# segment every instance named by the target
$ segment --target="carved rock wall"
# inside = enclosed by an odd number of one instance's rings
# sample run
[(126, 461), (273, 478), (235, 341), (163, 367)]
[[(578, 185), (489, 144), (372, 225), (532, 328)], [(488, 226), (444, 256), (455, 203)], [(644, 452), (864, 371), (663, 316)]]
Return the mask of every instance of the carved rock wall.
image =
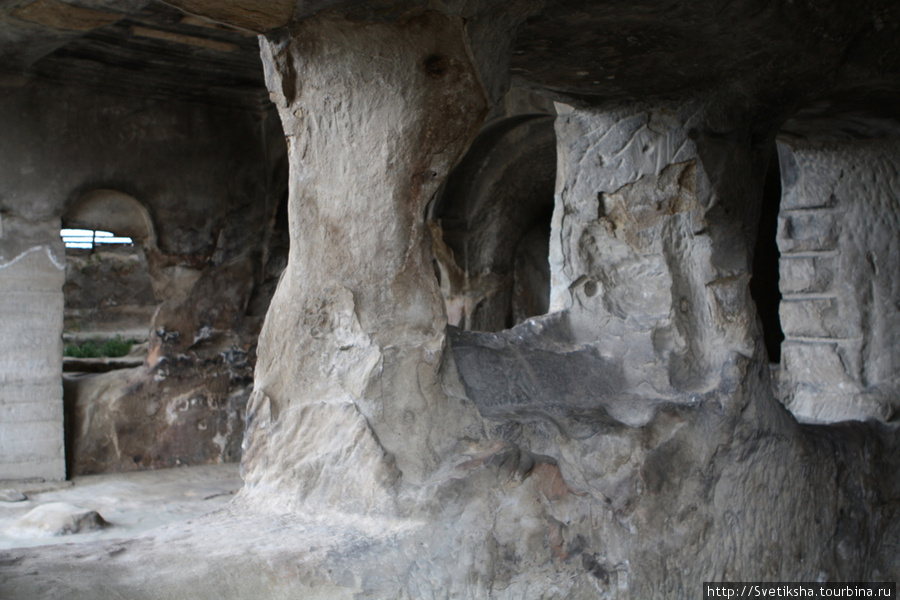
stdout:
[(898, 345), (900, 291), (895, 280), (897, 269), (900, 183), (897, 176), (900, 147), (896, 138), (843, 141), (822, 141), (788, 138), (779, 141), (783, 189), (778, 238), (783, 299), (779, 312), (786, 338), (783, 344), (781, 394), (786, 405), (799, 417), (815, 421), (876, 418), (890, 420), (896, 409)]
[[(594, 107), (559, 107), (557, 191), (550, 250), (553, 313), (497, 333), (449, 332), (428, 251), (425, 206), (474, 136), (502, 78), (488, 77), (493, 70), (506, 72), (504, 29), (482, 21), (394, 6), (379, 14), (380, 3), (346, 15), (320, 14), (269, 34), (262, 46), (269, 87), (285, 126), (290, 157), (290, 256), (263, 326), (243, 458), (246, 486), (234, 503), (217, 515), (137, 540), (80, 551), (62, 548), (18, 552), (0, 591), (34, 598), (47, 591), (89, 598), (101, 577), (120, 595), (238, 597), (263, 591), (274, 597), (345, 598), (688, 598), (708, 580), (881, 581), (900, 577), (896, 427), (873, 424), (801, 426), (773, 396), (748, 283), (760, 196), (778, 118), (770, 110), (790, 84), (758, 99), (751, 94), (794, 73), (809, 74), (847, 48), (829, 41), (825, 52), (792, 53), (806, 38), (794, 36), (772, 69), (752, 69), (752, 80), (719, 95), (704, 86), (705, 94)], [(754, 26), (718, 37), (743, 43), (761, 33), (774, 34), (804, 20), (812, 6), (796, 7), (773, 29), (780, 6), (770, 5), (755, 22), (750, 4), (730, 8)], [(662, 78), (620, 83), (619, 97), (682, 89), (688, 79), (675, 67)], [(721, 12), (693, 3), (685, 23), (716, 23)], [(816, 17), (843, 29), (840, 12)], [(764, 52), (741, 67), (772, 63)], [(669, 49), (671, 38), (659, 38), (651, 47)], [(813, 23), (807, 37), (826, 40)], [(701, 80), (721, 77), (721, 63)]]
[[(753, 356), (756, 324), (749, 294), (749, 251), (755, 240), (754, 226), (767, 162), (761, 139), (752, 143), (750, 127), (727, 121), (724, 111), (711, 100), (708, 104), (633, 106), (601, 112), (567, 112), (558, 120), (559, 156), (556, 205), (550, 253), (552, 283), (551, 310), (569, 310), (572, 339), (594, 346), (601, 356), (621, 369), (625, 390), (646, 397), (708, 391), (720, 385), (722, 366), (736, 354)], [(730, 132), (728, 136), (717, 135), (722, 129)]]
[(64, 263), (62, 243), (58, 236), (58, 220), (50, 219), (35, 221), (0, 215), (0, 480), (39, 477), (50, 479), (63, 479), (65, 475), (61, 373), (62, 369), (62, 334)]
[[(0, 195), (0, 212), (10, 235), (4, 239), (20, 245), (28, 238), (16, 232), (13, 222), (45, 222), (54, 257), (65, 262), (59, 237), (60, 218), (98, 189), (133, 198), (147, 219), (136, 261), (103, 261), (101, 252), (70, 273), (69, 284), (70, 325), (83, 331), (95, 329), (114, 335), (117, 327), (142, 327), (150, 346), (145, 366), (123, 372), (82, 377), (69, 383), (70, 449), (79, 455), (69, 458), (74, 472), (81, 473), (237, 460), (243, 431), (243, 410), (248, 394), (261, 318), (246, 315), (251, 301), (264, 306), (269, 300), (253, 293), (272, 273), (267, 272), (268, 245), (277, 208), (286, 194), (285, 145), (275, 112), (259, 112), (126, 96), (74, 86), (37, 82), (32, 85), (5, 87), (0, 95), (0, 119), (7, 141), (0, 149), (0, 175), (7, 184)], [(41, 360), (56, 366), (56, 390), (62, 377), (60, 334), (48, 332)], [(64, 416), (60, 409), (54, 417), (60, 438)], [(111, 275), (102, 282), (90, 282), (105, 273)], [(190, 411), (181, 406), (185, 398), (192, 403)], [(15, 343), (15, 332), (3, 337)], [(89, 216), (101, 219), (102, 209)], [(106, 309), (116, 303), (121, 310)]]
[[(518, 597), (540, 581), (570, 597), (659, 598), (695, 596), (699, 580), (875, 579), (897, 572), (898, 564), (889, 548), (899, 531), (893, 520), (896, 487), (882, 478), (897, 460), (894, 430), (876, 426), (800, 427), (770, 393), (767, 366), (747, 285), (754, 228), (745, 226), (762, 191), (768, 136), (751, 136), (751, 119), (723, 122), (721, 106), (686, 101), (603, 111), (560, 109), (557, 125), (560, 161), (551, 255), (557, 312), (497, 334), (456, 333), (451, 336), (454, 357), (466, 392), (484, 417), (488, 435), (505, 449), (497, 452), (502, 493), (521, 512), (514, 528), (505, 519), (501, 501), (489, 537), (495, 545), (490, 597)], [(531, 485), (539, 505), (528, 507), (520, 495)], [(865, 444), (877, 444), (879, 458), (865, 456)]]

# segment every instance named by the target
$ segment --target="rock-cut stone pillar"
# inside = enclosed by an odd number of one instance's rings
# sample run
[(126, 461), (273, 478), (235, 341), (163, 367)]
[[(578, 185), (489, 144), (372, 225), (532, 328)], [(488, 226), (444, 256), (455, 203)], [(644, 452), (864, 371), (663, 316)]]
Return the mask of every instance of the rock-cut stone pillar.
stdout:
[(424, 214), (427, 203), (477, 132), (489, 104), (467, 44), (462, 18), (427, 12), (414, 17), (383, 23), (353, 22), (337, 16), (318, 16), (295, 24), (261, 43), (267, 82), (283, 121), (291, 167), (289, 212), (291, 241), (289, 262), (270, 307), (260, 340), (255, 389), (249, 406), (243, 465), (248, 498), (260, 490), (285, 492), (289, 506), (320, 504), (346, 511), (389, 514), (395, 511), (397, 493), (406, 484), (423, 484), (462, 439), (480, 437), (480, 422), (472, 405), (444, 394), (439, 375), (445, 350), (446, 318), (427, 243)]
[(65, 466), (62, 379), (63, 286), (65, 278), (65, 257), (57, 219), (30, 220), (24, 217), (0, 215), (0, 480), (36, 478), (65, 479)]

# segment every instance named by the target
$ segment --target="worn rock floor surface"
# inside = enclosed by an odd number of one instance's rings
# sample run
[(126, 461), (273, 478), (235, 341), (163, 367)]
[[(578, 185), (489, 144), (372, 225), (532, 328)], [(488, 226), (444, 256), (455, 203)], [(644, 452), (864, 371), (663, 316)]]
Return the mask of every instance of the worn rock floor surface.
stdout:
[[(56, 484), (20, 484), (11, 487), (27, 493), (27, 500), (19, 502), (0, 502), (0, 557), (10, 549), (52, 544), (68, 544), (139, 536), (149, 530), (187, 520), (217, 509), (229, 501), (242, 484), (238, 464), (221, 464), (116, 474), (77, 476), (73, 481)], [(22, 537), (16, 534), (13, 524), (24, 515), (36, 507), (55, 502), (63, 502), (96, 511), (111, 525), (101, 530), (49, 537)], [(7, 488), (12, 486), (4, 484), (0, 488)]]

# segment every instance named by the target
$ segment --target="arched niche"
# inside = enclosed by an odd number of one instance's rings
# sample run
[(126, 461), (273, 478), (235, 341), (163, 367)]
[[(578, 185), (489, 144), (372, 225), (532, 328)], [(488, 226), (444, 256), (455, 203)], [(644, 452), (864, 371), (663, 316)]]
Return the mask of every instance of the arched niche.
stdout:
[(110, 189), (95, 189), (78, 196), (61, 218), (62, 229), (81, 229), (98, 232), (110, 232), (118, 237), (131, 238), (133, 244), (89, 244), (85, 247), (66, 247), (66, 263), (64, 329), (65, 356), (63, 360), (64, 402), (66, 414), (66, 455), (69, 474), (81, 474), (111, 470), (93, 444), (96, 436), (85, 434), (112, 420), (99, 390), (115, 387), (129, 371), (143, 363), (152, 318), (159, 306), (147, 253), (155, 248), (156, 234), (149, 212), (141, 202), (126, 193)]
[(432, 236), (450, 323), (469, 330), (496, 331), (511, 327), (529, 317), (547, 313), (549, 305), (549, 241), (556, 174), (556, 145), (553, 116), (545, 114), (524, 114), (494, 121), (482, 130), (463, 159), (450, 175), (432, 210)]
[(66, 321), (65, 329), (67, 342), (75, 343), (118, 335), (142, 340), (146, 338), (151, 317), (158, 304), (153, 284), (147, 253), (155, 247), (156, 235), (148, 210), (141, 202), (126, 193), (110, 189), (95, 189), (79, 196), (61, 218), (63, 228), (112, 232), (116, 236), (130, 237), (134, 245), (118, 246), (95, 246), (89, 249), (67, 248), (65, 293)]
[(64, 227), (111, 231), (117, 235), (130, 237), (145, 248), (153, 247), (156, 243), (155, 231), (151, 217), (145, 206), (133, 197), (121, 191), (110, 189), (96, 189), (80, 195), (63, 216), (62, 221)]

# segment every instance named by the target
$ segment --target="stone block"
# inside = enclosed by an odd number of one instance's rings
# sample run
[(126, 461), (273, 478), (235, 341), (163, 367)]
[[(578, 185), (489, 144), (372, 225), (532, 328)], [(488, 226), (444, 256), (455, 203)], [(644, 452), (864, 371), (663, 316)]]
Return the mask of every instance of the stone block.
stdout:
[(800, 387), (792, 395), (786, 406), (796, 418), (802, 422), (823, 423), (833, 423), (852, 420), (863, 420), (884, 418), (884, 407), (879, 403), (867, 399), (865, 395), (857, 393), (825, 392), (815, 388)]
[[(0, 466), (0, 480), (33, 480), (37, 479), (52, 480), (60, 480), (65, 477), (66, 469), (64, 458), (60, 455), (59, 457), (49, 458), (42, 457), (13, 460), (6, 458)], [(62, 474), (57, 476), (56, 473)]]
[(63, 502), (51, 502), (36, 507), (17, 520), (6, 530), (6, 534), (18, 537), (48, 537), (73, 534), (101, 529), (109, 525), (97, 511)]
[(63, 433), (62, 388), (61, 381), (62, 369), (63, 265), (55, 260), (49, 247), (35, 246), (22, 252), (11, 246), (0, 246), (0, 288), (3, 292), (0, 296), (0, 479), (40, 477), (59, 480), (65, 476)]
[(62, 403), (59, 399), (49, 401), (36, 398), (30, 402), (20, 402), (8, 403), (0, 398), (0, 422), (6, 423), (10, 422), (21, 423), (58, 421), (62, 419)]
[(791, 385), (801, 384), (820, 387), (832, 391), (836, 390), (849, 391), (858, 389), (857, 375), (853, 370), (853, 361), (846, 359), (843, 350), (837, 343), (811, 343), (786, 341), (782, 345), (782, 369)]
[(834, 282), (838, 275), (838, 262), (836, 256), (801, 256), (793, 257), (789, 255), (781, 258), (779, 262), (780, 274), (780, 289), (783, 294), (796, 294), (825, 293), (831, 290)]
[(787, 337), (840, 338), (850, 337), (857, 332), (858, 327), (846, 321), (841, 314), (838, 298), (821, 298), (798, 300), (782, 300), (779, 310), (783, 331)]
[(15, 383), (9, 382), (3, 383), (4, 379), (0, 378), (2, 392), (0, 392), (0, 405), (7, 404), (27, 403), (42, 399), (56, 399), (61, 402), (62, 393), (61, 388), (61, 382), (57, 380), (47, 380), (36, 382), (19, 382)]
[(779, 218), (777, 239), (779, 250), (783, 253), (833, 250), (837, 248), (839, 236), (839, 226), (834, 212), (826, 210), (812, 210), (800, 212), (782, 213)]
[(837, 201), (834, 195), (836, 180), (836, 174), (826, 169), (819, 169), (819, 172), (804, 172), (794, 185), (784, 187), (781, 202), (782, 210), (791, 210), (817, 208), (827, 208), (835, 205)]
[(12, 458), (16, 457), (37, 456), (52, 458), (58, 452), (63, 441), (63, 433), (61, 423), (54, 421), (31, 422), (16, 423), (14, 427), (8, 428), (0, 441), (0, 452), (3, 456)]

